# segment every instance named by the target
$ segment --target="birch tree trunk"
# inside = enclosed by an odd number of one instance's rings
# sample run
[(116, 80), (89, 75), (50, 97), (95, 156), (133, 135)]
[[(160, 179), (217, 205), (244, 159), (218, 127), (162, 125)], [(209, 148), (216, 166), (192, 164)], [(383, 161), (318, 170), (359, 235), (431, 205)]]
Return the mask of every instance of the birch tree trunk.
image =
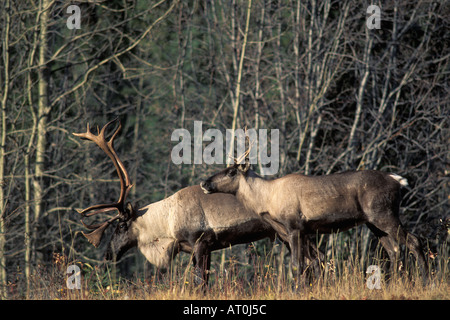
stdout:
[(2, 118), (0, 154), (0, 298), (6, 298), (6, 285), (7, 281), (6, 266), (6, 259), (4, 255), (6, 242), (6, 237), (5, 235), (6, 231), (5, 220), (6, 216), (5, 211), (6, 207), (5, 190), (6, 185), (5, 180), (6, 136), (7, 132), (6, 129), (6, 106), (8, 98), (9, 86), (9, 40), (10, 18), (10, 11), (9, 13), (10, 5), (9, 0), (7, 0), (5, 4), (5, 15), (4, 38), (2, 45), (3, 59), (4, 81), (3, 94), (1, 102), (1, 118)]
[[(233, 110), (233, 116), (231, 133), (233, 138), (236, 127), (238, 110), (239, 108), (240, 93), (241, 83), (243, 64), (245, 56), (245, 52), (247, 43), (247, 39), (249, 26), (251, 9), (251, 0), (248, 0), (247, 15), (243, 42), (242, 46), (238, 72), (235, 97), (235, 102)], [(228, 154), (233, 154), (234, 146), (234, 139), (231, 139), (230, 144), (230, 149), (228, 150)], [(227, 162), (229, 161), (227, 158)]]
[[(49, 13), (52, 2), (48, 0), (43, 0), (40, 10), (40, 30), (39, 34), (38, 69), (38, 108), (36, 154), (35, 167), (35, 176), (33, 181), (34, 197), (34, 226), (31, 237), (31, 241), (33, 246), (35, 245), (37, 234), (37, 227), (42, 211), (42, 205), (44, 193), (44, 187), (43, 183), (46, 146), (47, 142), (46, 138), (48, 117), (50, 109), (48, 101), (48, 68), (46, 59), (48, 47), (48, 36), (47, 32), (48, 28)], [(31, 251), (35, 254), (35, 249)]]
[[(258, 132), (260, 125), (259, 109), (260, 99), (262, 99), (261, 88), (261, 83), (260, 78), (261, 76), (260, 71), (260, 67), (263, 45), (264, 47), (263, 36), (263, 30), (265, 11), (265, 5), (263, 4), (261, 5), (260, 26), (258, 32), (257, 45), (256, 43), (257, 49), (255, 65), (254, 70), (255, 68), (255, 82), (254, 105), (254, 113), (255, 111), (254, 126), (255, 130)], [(263, 172), (262, 163), (260, 157), (260, 153), (258, 153), (258, 160), (259, 172)]]

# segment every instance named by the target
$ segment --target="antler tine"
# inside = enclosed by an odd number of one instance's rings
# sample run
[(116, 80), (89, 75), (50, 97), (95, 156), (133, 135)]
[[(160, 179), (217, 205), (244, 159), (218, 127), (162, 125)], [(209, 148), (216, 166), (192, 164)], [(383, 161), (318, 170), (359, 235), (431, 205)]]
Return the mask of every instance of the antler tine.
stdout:
[[(98, 129), (98, 136), (101, 137), (102, 141), (104, 141), (106, 144), (105, 133), (105, 132), (108, 126), (112, 123), (118, 120), (118, 118), (116, 118), (105, 124), (101, 130)], [(121, 124), (119, 120), (119, 125), (118, 127), (115, 131), (110, 141), (115, 137), (120, 130), (121, 128)]]
[(90, 130), (90, 126), (88, 122), (87, 124), (87, 129), (85, 133), (71, 133), (74, 135), (79, 137), (83, 139), (89, 139), (89, 135), (93, 135), (92, 134)]
[[(83, 139), (90, 140), (96, 143), (100, 148), (106, 152), (103, 147), (106, 146), (105, 133), (106, 130), (109, 125), (114, 122), (118, 120), (118, 118), (116, 118), (104, 125), (101, 131), (100, 131), (98, 126), (97, 125), (97, 130), (98, 134), (96, 135), (91, 132), (89, 123), (87, 123), (87, 127), (86, 132), (82, 133), (73, 133), (73, 135), (77, 136)], [(121, 127), (121, 125), (119, 121), (119, 126), (117, 130), (115, 132), (112, 139), (116, 136)]]
[[(237, 164), (241, 163), (241, 161), (245, 159), (250, 153), (252, 146), (254, 142), (253, 140), (250, 144), (250, 140), (248, 135), (246, 135), (245, 138), (246, 144), (250, 145), (249, 146), (249, 147), (242, 155), (237, 158), (233, 158), (235, 163)], [(244, 134), (248, 134), (247, 133), (247, 126), (245, 126), (244, 129)]]
[[(105, 204), (95, 205), (88, 208), (82, 210), (76, 209), (74, 209), (84, 217), (89, 217), (94, 215), (98, 213), (108, 212), (114, 210), (119, 210), (116, 203), (111, 203), (113, 204)], [(87, 212), (98, 209), (100, 209), (94, 212), (88, 213)]]
[[(119, 121), (119, 126), (113, 134), (107, 144), (114, 157), (115, 161), (114, 163), (118, 172), (121, 184), (121, 193), (118, 202), (123, 204), (130, 190), (133, 186), (130, 179), (129, 175), (124, 165), (117, 155), (114, 149), (114, 140), (121, 128), (121, 124)], [(105, 129), (109, 123), (103, 128)], [(105, 134), (102, 128), (103, 135)]]
[(120, 218), (120, 213), (103, 223), (93, 225), (89, 225), (85, 224), (83, 220), (80, 220), (84, 227), (88, 229), (95, 230), (89, 233), (82, 232), (83, 235), (87, 238), (89, 242), (95, 246), (96, 248), (100, 245), (101, 239), (106, 228), (114, 221)]
[[(129, 191), (132, 187), (129, 175), (122, 162), (117, 155), (114, 149), (114, 139), (118, 134), (122, 127), (119, 121), (119, 126), (115, 131), (108, 142), (106, 143), (109, 148), (109, 150), (112, 154), (112, 158), (110, 154), (110, 156), (113, 161), (118, 173), (120, 179), (121, 185), (121, 193), (118, 202), (123, 204), (127, 196)], [(119, 118), (116, 118), (105, 125), (102, 129), (100, 134), (106, 142), (104, 137), (105, 131), (108, 125), (113, 122)]]

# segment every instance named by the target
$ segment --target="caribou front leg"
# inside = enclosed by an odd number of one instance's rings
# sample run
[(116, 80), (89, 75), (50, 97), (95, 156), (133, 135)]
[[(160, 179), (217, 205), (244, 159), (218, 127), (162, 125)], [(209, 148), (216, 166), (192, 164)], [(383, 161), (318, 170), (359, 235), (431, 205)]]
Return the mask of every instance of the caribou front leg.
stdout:
[[(294, 220), (294, 224), (298, 229), (291, 229), (281, 222), (275, 219), (267, 212), (263, 212), (259, 214), (263, 220), (271, 225), (285, 244), (288, 244), (291, 254), (291, 261), (293, 274), (297, 287), (299, 286), (300, 282), (303, 278), (303, 274), (305, 263), (305, 252), (311, 261), (313, 267), (317, 274), (320, 274), (320, 261), (321, 257), (319, 252), (316, 247), (311, 244), (306, 237), (306, 235), (300, 231), (302, 228), (302, 220)], [(314, 255), (310, 254), (312, 252), (316, 253)]]
[(297, 228), (289, 233), (289, 245), (291, 248), (292, 255), (291, 256), (292, 269), (296, 287), (299, 288), (300, 286), (303, 273), (304, 269), (304, 245), (306, 242), (305, 236)]
[(211, 257), (211, 251), (208, 245), (203, 241), (198, 241), (194, 248), (193, 264), (194, 262), (194, 282), (196, 286), (200, 286), (202, 291), (205, 293), (207, 288), (209, 276), (210, 263)]

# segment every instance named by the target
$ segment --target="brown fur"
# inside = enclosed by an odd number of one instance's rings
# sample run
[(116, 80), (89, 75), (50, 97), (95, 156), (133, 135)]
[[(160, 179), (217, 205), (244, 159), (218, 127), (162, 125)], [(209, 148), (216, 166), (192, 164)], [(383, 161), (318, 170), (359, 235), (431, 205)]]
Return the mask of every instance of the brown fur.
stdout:
[[(418, 239), (403, 228), (399, 219), (400, 186), (406, 184), (406, 179), (399, 176), (378, 171), (360, 171), (340, 173), (324, 176), (307, 176), (300, 174), (292, 174), (273, 180), (265, 180), (249, 169), (247, 164), (235, 164), (202, 182), (201, 186), (205, 193), (225, 192), (234, 194), (249, 209), (258, 213), (264, 221), (268, 222), (277, 232), (284, 241), (288, 243), (293, 254), (293, 262), (301, 274), (303, 268), (304, 250), (303, 245), (307, 234), (341, 232), (364, 223), (375, 233), (388, 253), (392, 262), (397, 260), (400, 243), (406, 244), (415, 255), (426, 273), (426, 264), (421, 246)], [(391, 270), (395, 270), (395, 264), (391, 263)]]
[(153, 203), (134, 212), (132, 218), (125, 221), (120, 221), (108, 246), (105, 256), (106, 260), (119, 259), (129, 249), (135, 246), (142, 252), (149, 262), (161, 268), (167, 268), (170, 262), (180, 251), (193, 254), (193, 260), (196, 271), (203, 286), (207, 285), (211, 251), (222, 249), (232, 245), (256, 241), (268, 237), (274, 238), (275, 232), (269, 225), (265, 223), (253, 212), (246, 209), (233, 195), (223, 194), (205, 195), (199, 186), (190, 186), (179, 191), (166, 199)]

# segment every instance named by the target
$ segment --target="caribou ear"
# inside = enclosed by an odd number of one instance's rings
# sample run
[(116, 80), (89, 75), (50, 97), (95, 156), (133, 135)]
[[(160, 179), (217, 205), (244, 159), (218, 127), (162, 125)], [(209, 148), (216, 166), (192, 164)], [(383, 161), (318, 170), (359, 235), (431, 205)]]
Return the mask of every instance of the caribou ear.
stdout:
[(241, 164), (238, 165), (238, 170), (245, 174), (250, 168), (249, 158), (245, 158), (245, 163)]
[(125, 219), (128, 220), (134, 218), (136, 213), (131, 203), (129, 202), (127, 202), (125, 210)]

